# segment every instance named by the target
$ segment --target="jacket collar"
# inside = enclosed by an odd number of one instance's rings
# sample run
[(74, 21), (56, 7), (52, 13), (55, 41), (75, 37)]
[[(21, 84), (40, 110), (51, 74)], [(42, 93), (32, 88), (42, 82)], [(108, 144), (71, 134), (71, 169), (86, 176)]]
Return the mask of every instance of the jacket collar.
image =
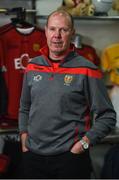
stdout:
[[(46, 56), (48, 59), (49, 55), (49, 49), (47, 45), (45, 46), (44, 47), (40, 49), (40, 54)], [(75, 50), (75, 46), (72, 44), (71, 43), (69, 49), (68, 54), (73, 51)]]

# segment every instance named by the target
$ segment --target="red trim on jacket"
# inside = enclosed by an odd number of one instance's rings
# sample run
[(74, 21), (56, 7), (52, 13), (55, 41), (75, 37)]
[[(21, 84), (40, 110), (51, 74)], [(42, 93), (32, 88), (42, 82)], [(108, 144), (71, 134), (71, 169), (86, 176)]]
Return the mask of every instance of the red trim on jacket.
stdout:
[[(53, 68), (51, 61), (48, 59), (49, 51), (48, 46), (46, 46), (40, 49), (40, 53), (45, 56), (48, 62), (49, 62), (49, 66), (38, 65), (34, 64), (28, 64), (27, 69), (26, 67), (26, 72), (31, 71), (43, 72), (50, 73), (68, 74), (81, 74), (91, 77), (98, 78), (102, 78), (102, 74), (101, 71), (96, 69), (96, 70), (86, 67), (61, 67), (60, 64), (57, 68)], [(75, 46), (72, 44), (70, 44), (70, 47), (68, 52), (74, 51), (75, 50)], [(63, 60), (62, 61), (63, 63)]]
[(79, 142), (79, 128), (77, 126), (75, 129), (74, 140), (74, 145), (78, 140)]
[(85, 118), (85, 131), (88, 131), (90, 128), (91, 117), (90, 116), (90, 111), (88, 107), (86, 114), (84, 118)]
[[(46, 56), (48, 59), (49, 55), (49, 49), (47, 45), (45, 46), (39, 50), (40, 54)], [(73, 45), (71, 42), (69, 49), (68, 53), (69, 52), (76, 50), (75, 49), (74, 43)], [(67, 52), (66, 53), (67, 55)]]
[(27, 72), (32, 71), (43, 72), (50, 73), (50, 72), (62, 74), (82, 74), (90, 77), (101, 78), (102, 78), (102, 74), (101, 71), (96, 69), (96, 70), (85, 67), (72, 68), (66, 67), (59, 67), (55, 69), (51, 66), (44, 66), (32, 64), (28, 64), (26, 71)]

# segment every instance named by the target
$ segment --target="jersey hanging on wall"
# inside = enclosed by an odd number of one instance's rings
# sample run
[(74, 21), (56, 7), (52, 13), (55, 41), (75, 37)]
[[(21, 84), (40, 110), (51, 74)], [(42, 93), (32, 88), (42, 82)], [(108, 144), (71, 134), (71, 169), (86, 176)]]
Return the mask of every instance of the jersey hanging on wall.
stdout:
[(118, 85), (119, 85), (119, 43), (115, 43), (113, 44), (112, 44), (108, 46), (103, 50), (101, 58), (101, 65), (102, 69), (104, 72), (108, 72), (109, 74), (110, 82), (115, 84)]
[(77, 53), (80, 55), (84, 57), (95, 64), (95, 65), (99, 66), (100, 64), (100, 60), (96, 52), (95, 48), (94, 48), (91, 46), (86, 44), (82, 44), (80, 48), (76, 48)]
[(82, 35), (78, 34), (75, 34), (72, 39), (72, 43), (74, 44), (75, 48), (75, 49), (79, 55), (84, 57), (88, 60), (92, 62), (96, 65), (99, 66), (100, 64), (100, 60), (96, 52), (96, 50), (93, 46), (86, 44), (82, 43)]
[(17, 120), (18, 118), (18, 113), (20, 98), (22, 86), (23, 76), (25, 68), (28, 62), (29, 61), (34, 57), (35, 57), (39, 55), (39, 49), (45, 45), (46, 43), (46, 39), (44, 31), (36, 27), (22, 28), (16, 27), (12, 25), (11, 27), (10, 23), (6, 28), (1, 28), (0, 35), (0, 61), (1, 67), (4, 72), (4, 76), (7, 88), (8, 94), (8, 108), (6, 117), (8, 118)]
[(0, 70), (0, 118), (2, 118), (7, 112), (7, 105), (8, 101), (7, 96), (7, 90), (6, 85), (2, 71), (1, 67)]

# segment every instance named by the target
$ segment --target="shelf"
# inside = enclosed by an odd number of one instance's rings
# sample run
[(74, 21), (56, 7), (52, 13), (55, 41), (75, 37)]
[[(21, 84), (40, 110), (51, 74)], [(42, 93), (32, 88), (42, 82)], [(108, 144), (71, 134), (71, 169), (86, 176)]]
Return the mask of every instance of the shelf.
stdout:
[(87, 16), (83, 17), (74, 17), (74, 19), (79, 20), (119, 20), (119, 16)]
[[(11, 13), (12, 9), (1, 8), (0, 11), (0, 13), (4, 13), (6, 14), (9, 13), (7, 14)], [(34, 9), (25, 9), (25, 12), (30, 13), (36, 13), (36, 10)], [(15, 9), (14, 7), (13, 9)], [(14, 11), (13, 12), (14, 14)]]
[[(119, 16), (79, 16), (81, 17), (77, 16), (72, 17), (75, 19), (73, 20), (119, 20)], [(39, 19), (39, 18), (42, 19), (46, 20), (48, 16), (49, 15), (36, 15), (36, 18)]]

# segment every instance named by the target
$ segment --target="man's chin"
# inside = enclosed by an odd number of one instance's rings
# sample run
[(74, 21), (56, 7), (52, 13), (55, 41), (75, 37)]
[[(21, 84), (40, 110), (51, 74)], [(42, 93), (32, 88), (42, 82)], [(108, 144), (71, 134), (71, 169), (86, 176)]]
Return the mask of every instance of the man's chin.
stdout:
[(52, 52), (56, 54), (62, 54), (64, 51), (63, 50), (59, 48), (55, 48)]

